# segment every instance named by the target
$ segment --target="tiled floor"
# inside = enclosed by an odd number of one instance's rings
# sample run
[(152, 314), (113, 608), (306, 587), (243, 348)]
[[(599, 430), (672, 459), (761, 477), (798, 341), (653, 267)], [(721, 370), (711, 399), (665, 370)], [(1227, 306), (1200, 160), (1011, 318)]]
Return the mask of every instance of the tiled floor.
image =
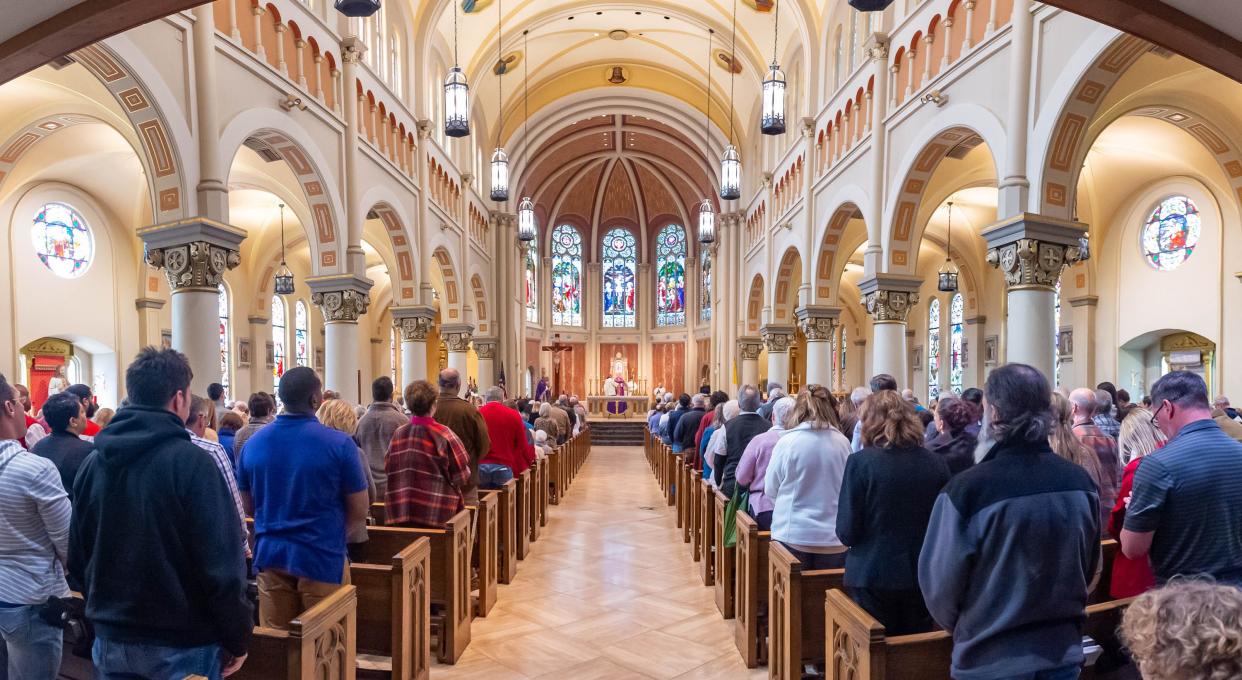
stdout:
[(514, 583), (500, 586), (498, 602), (488, 618), (474, 620), (472, 642), (456, 666), (434, 665), (432, 680), (520, 680), (526, 678), (578, 680), (658, 679), (757, 680), (767, 677), (766, 669), (746, 670), (733, 643), (732, 622), (723, 620), (714, 606), (712, 589), (702, 586), (694, 564), (675, 524), (673, 509), (666, 507), (639, 447), (596, 447), (562, 505), (551, 507), (549, 524), (527, 559), (521, 562)]

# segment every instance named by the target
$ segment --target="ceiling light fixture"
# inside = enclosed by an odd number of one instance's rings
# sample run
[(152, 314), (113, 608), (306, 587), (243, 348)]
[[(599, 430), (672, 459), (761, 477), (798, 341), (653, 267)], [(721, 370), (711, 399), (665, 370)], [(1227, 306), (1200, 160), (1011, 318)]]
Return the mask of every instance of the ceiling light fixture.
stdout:
[(947, 225), (947, 235), (946, 256), (945, 261), (938, 271), (938, 290), (945, 292), (954, 292), (958, 290), (959, 269), (952, 261), (951, 256), (951, 221), (953, 201), (947, 203), (948, 212)]
[(466, 137), (470, 134), (469, 117), (469, 86), (465, 75), (459, 65), (458, 54), (458, 21), (457, 2), (453, 2), (454, 50), (454, 64), (444, 82), (444, 132), (446, 136), (454, 138)]
[(492, 201), (502, 203), (509, 200), (509, 162), (508, 157), (501, 144), (501, 137), (503, 126), (503, 78), (507, 69), (504, 63), (503, 42), (503, 7), (502, 0), (497, 0), (498, 28), (498, 53), (497, 88), (498, 92), (497, 99), (496, 146), (490, 161), (491, 176), (490, 197)]
[(286, 262), (286, 251), (284, 233), (284, 213), (285, 203), (278, 204), (280, 215), (281, 262), (278, 270), (274, 277), (274, 292), (278, 295), (290, 295), (295, 292), (294, 279), (293, 275)]
[(337, 0), (334, 4), (336, 10), (346, 16), (356, 18), (364, 18), (369, 17), (378, 12), (381, 6), (381, 0)]
[[(701, 244), (712, 244), (716, 239), (715, 230), (715, 214), (712, 200), (709, 195), (700, 202), (698, 220), (698, 239)], [(706, 66), (707, 70), (707, 80), (705, 110), (705, 129), (704, 144), (710, 159), (711, 137), (711, 123), (710, 118), (713, 50), (713, 39), (714, 29), (708, 28), (708, 45)]]
[(786, 78), (780, 67), (778, 60), (779, 40), (779, 15), (781, 3), (777, 0), (774, 12), (774, 35), (773, 58), (767, 75), (762, 85), (762, 97), (761, 132), (765, 135), (780, 135), (786, 132), (785, 98), (786, 88)]
[[(528, 46), (528, 30), (523, 30), (524, 71), (523, 86), (524, 91), (523, 98), (524, 113), (523, 118), (523, 141), (522, 145), (523, 163), (523, 174), (528, 174), (528, 167), (530, 140), (528, 133), (529, 112), (528, 103), (529, 84), (528, 77), (528, 68), (530, 57)], [(528, 196), (524, 196), (519, 204), (517, 214), (518, 236), (521, 241), (528, 243), (533, 241), (537, 238), (538, 227), (532, 199)]]
[(736, 41), (737, 1), (734, 0), (733, 5), (731, 57), (730, 55), (730, 84), (729, 143), (726, 147), (721, 159), (720, 182), (720, 197), (725, 200), (738, 200), (741, 196), (741, 174), (742, 170), (740, 156), (734, 142), (734, 98), (736, 74)]

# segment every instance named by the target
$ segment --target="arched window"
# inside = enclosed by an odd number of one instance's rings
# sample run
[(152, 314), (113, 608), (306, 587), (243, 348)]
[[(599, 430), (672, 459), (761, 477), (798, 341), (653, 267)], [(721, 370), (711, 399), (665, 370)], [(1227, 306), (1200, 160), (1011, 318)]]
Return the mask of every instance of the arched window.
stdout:
[(279, 296), (273, 296), (271, 306), (271, 316), (273, 351), (272, 355), (273, 361), (273, 373), (274, 387), (278, 387), (280, 379), (284, 371), (286, 332), (286, 319), (287, 315), (285, 304)]
[(74, 208), (62, 203), (48, 203), (42, 207), (34, 220), (32, 235), (33, 246), (38, 257), (47, 268), (58, 277), (70, 279), (79, 277), (85, 273), (91, 264), (94, 246), (92, 233), (84, 218)]
[(602, 326), (607, 327), (618, 327), (631, 328), (636, 327), (636, 283), (637, 249), (635, 238), (631, 232), (622, 228), (615, 228), (606, 233), (602, 243), (602, 287), (603, 309)]
[(398, 98), (403, 98), (403, 88), (399, 38), (395, 34), (390, 36), (389, 41), (390, 77), (390, 83), (394, 92)]
[(833, 330), (831, 337), (831, 346), (830, 351), (831, 355), (832, 387), (835, 389), (840, 389), (843, 382), (841, 375), (839, 362), (840, 340), (841, 333), (843, 332), (843, 326)]
[(1054, 355), (1054, 387), (1059, 387), (1061, 380), (1061, 353), (1060, 342), (1061, 306), (1061, 282), (1059, 277), (1054, 288), (1054, 325), (1053, 329), (1054, 333), (1052, 340)]
[(539, 319), (537, 297), (538, 274), (537, 269), (538, 250), (536, 241), (530, 241), (525, 250), (524, 278), (525, 286), (525, 299), (526, 321), (538, 323)]
[(707, 249), (703, 249), (700, 257), (701, 261), (700, 268), (700, 312), (701, 320), (709, 322), (712, 318), (712, 259)]
[(963, 390), (963, 359), (962, 355), (964, 312), (964, 299), (962, 293), (953, 295), (950, 305), (950, 387), (952, 392), (960, 396)]
[(834, 58), (834, 71), (833, 90), (840, 88), (842, 82), (843, 62), (845, 55), (843, 43), (842, 29), (838, 26), (835, 37)]
[(927, 338), (928, 348), (927, 365), (928, 387), (928, 400), (937, 399), (939, 395), (939, 371), (941, 322), (940, 305), (939, 299), (934, 298), (929, 302)]
[(310, 366), (310, 353), (308, 323), (308, 308), (305, 302), (298, 300), (295, 306), (295, 354), (297, 366)]
[(390, 329), (390, 372), (394, 385), (399, 384), (397, 372), (399, 364), (398, 345), (396, 337), (395, 327)]
[(840, 340), (840, 361), (841, 381), (843, 388), (846, 383), (844, 377), (847, 367), (846, 359), (847, 351), (847, 332), (844, 326), (842, 326)]
[(860, 21), (860, 12), (856, 10), (848, 10), (851, 15), (850, 24), (849, 47), (849, 72), (852, 73), (858, 64), (859, 31)]
[(551, 304), (553, 325), (564, 326), (582, 326), (582, 261), (583, 249), (581, 236), (576, 228), (563, 223), (555, 228), (552, 235), (552, 295)]
[(656, 248), (657, 277), (656, 282), (657, 326), (673, 326), (685, 324), (685, 263), (687, 254), (686, 235), (683, 227), (674, 224), (664, 227), (658, 234)]
[(219, 336), (221, 384), (224, 388), (226, 399), (229, 395), (231, 385), (230, 376), (230, 349), (231, 345), (230, 332), (229, 293), (222, 282), (218, 287), (218, 313), (219, 321), (218, 336)]
[(1141, 232), (1141, 244), (1144, 255), (1150, 265), (1158, 270), (1169, 271), (1175, 269), (1190, 257), (1200, 237), (1201, 223), (1199, 212), (1194, 202), (1186, 196), (1172, 196), (1162, 201), (1150, 215)]

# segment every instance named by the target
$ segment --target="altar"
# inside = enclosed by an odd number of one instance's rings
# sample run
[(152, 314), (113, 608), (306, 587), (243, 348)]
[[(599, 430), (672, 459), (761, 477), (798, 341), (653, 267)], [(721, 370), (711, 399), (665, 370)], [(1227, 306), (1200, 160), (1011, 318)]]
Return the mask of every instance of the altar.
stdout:
[[(587, 397), (589, 414), (608, 418), (640, 418), (645, 417), (652, 397), (645, 395), (592, 395)], [(608, 408), (609, 403), (624, 406), (624, 409), (616, 409), (616, 413)]]

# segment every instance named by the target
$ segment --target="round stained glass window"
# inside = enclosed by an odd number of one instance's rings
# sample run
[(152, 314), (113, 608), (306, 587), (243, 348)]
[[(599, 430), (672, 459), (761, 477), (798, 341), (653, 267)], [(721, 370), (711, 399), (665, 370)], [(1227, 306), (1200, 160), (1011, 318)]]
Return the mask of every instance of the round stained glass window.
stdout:
[(92, 232), (83, 218), (76, 210), (62, 203), (50, 203), (43, 206), (35, 218), (32, 233), (32, 240), (36, 253), (45, 266), (59, 277), (71, 279), (83, 275), (92, 263), (94, 246)]
[(1185, 196), (1173, 196), (1162, 201), (1151, 214), (1142, 229), (1141, 242), (1145, 258), (1151, 266), (1159, 270), (1168, 271), (1175, 269), (1190, 257), (1199, 240), (1201, 229), (1200, 215), (1197, 207), (1191, 199)]

